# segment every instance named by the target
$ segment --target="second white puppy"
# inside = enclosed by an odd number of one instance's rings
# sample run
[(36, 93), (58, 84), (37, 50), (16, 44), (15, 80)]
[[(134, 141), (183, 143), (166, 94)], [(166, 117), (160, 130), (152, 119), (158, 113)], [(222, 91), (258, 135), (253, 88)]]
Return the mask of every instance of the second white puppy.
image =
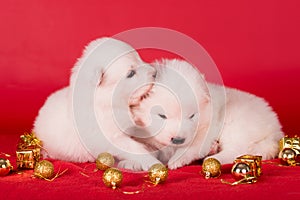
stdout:
[(232, 163), (237, 156), (245, 154), (250, 154), (261, 155), (263, 159), (267, 159), (274, 158), (278, 152), (278, 141), (283, 135), (277, 116), (272, 110), (265, 100), (254, 95), (231, 88), (225, 88), (221, 86), (207, 83), (194, 67), (185, 61), (175, 60), (164, 60), (155, 64), (157, 71), (157, 81), (151, 94), (132, 110), (136, 123), (144, 128), (148, 134), (148, 139), (138, 139), (145, 143), (158, 151), (158, 157), (162, 162), (167, 163), (170, 169), (175, 169), (191, 163), (193, 160), (202, 159), (208, 156), (216, 158), (223, 164), (228, 163)]

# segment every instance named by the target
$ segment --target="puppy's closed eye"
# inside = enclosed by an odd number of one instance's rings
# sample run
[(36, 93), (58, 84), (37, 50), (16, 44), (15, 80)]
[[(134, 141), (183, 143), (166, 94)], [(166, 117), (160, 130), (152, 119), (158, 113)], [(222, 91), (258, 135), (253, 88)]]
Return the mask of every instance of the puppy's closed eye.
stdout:
[(132, 78), (136, 73), (136, 71), (134, 70), (130, 70), (128, 74), (127, 73), (127, 78)]
[(159, 114), (157, 115), (163, 119), (167, 119), (167, 116), (163, 114)]
[(190, 114), (189, 119), (193, 119), (195, 115), (195, 113), (191, 115)]

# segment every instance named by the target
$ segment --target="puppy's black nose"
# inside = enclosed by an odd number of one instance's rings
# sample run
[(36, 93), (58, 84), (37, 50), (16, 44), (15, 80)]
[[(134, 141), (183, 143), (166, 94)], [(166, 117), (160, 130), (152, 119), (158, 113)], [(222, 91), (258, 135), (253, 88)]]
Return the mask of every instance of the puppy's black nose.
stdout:
[(185, 142), (185, 138), (177, 137), (173, 138), (171, 138), (171, 142), (174, 144), (183, 144)]

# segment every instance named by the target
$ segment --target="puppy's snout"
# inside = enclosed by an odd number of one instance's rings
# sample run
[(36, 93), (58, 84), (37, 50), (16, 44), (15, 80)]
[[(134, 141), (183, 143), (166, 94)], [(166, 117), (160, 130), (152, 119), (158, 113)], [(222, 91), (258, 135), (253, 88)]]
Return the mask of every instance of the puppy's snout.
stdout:
[(174, 144), (178, 144), (176, 145), (183, 144), (185, 142), (185, 138), (177, 137), (173, 137), (175, 138), (171, 138), (171, 142)]

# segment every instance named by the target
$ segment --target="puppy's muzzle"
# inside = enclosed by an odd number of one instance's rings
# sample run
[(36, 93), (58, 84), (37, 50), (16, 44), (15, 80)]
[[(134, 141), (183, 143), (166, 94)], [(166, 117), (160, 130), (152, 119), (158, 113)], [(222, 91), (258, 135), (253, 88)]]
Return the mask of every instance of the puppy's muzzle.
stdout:
[(185, 138), (177, 137), (173, 137), (175, 138), (171, 138), (171, 141), (172, 143), (177, 145), (182, 144), (185, 142)]

